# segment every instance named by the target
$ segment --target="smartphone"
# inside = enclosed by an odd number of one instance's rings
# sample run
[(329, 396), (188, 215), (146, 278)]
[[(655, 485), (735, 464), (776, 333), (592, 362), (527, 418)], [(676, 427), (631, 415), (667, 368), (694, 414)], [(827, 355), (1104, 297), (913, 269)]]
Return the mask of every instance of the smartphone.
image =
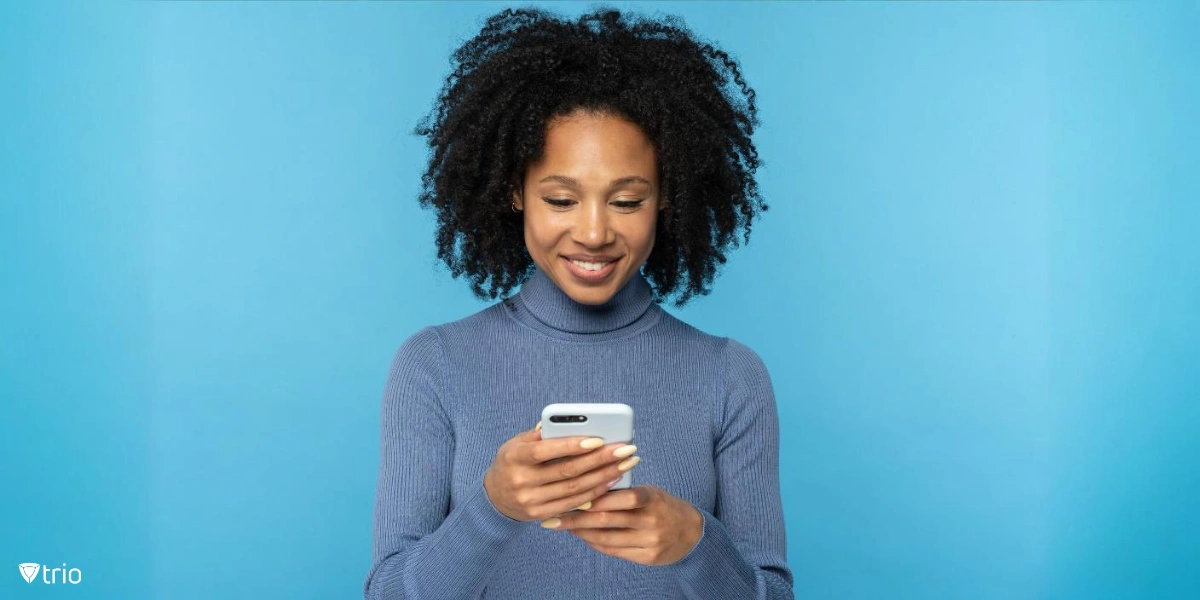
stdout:
[[(541, 417), (541, 438), (546, 439), (576, 436), (598, 437), (603, 439), (606, 445), (618, 442), (631, 443), (634, 435), (633, 416), (632, 406), (621, 403), (556, 403), (548, 405), (543, 409)], [(632, 471), (627, 471), (611, 489), (625, 489), (630, 487)]]

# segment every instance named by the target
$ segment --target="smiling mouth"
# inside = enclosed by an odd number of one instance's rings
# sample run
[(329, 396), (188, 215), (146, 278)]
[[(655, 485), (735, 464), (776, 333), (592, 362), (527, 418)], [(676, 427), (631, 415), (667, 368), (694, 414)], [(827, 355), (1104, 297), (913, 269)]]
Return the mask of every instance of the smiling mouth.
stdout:
[(590, 283), (600, 282), (608, 278), (615, 270), (615, 265), (618, 259), (602, 263), (597, 263), (585, 261), (578, 261), (565, 257), (563, 257), (568, 269), (576, 279)]
[(588, 271), (600, 271), (609, 264), (615, 261), (597, 262), (591, 262), (572, 259), (568, 259), (577, 266)]

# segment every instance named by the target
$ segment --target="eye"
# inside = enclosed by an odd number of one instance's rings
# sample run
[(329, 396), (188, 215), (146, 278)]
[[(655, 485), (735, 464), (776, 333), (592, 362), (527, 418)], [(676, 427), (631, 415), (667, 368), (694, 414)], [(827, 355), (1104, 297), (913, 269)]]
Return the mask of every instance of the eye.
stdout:
[[(615, 201), (613, 204), (619, 208), (624, 209), (634, 209), (640, 207), (644, 202), (644, 200), (631, 200)], [(568, 198), (562, 198), (542, 197), (545, 201), (553, 206), (565, 208), (573, 203), (573, 200)]]

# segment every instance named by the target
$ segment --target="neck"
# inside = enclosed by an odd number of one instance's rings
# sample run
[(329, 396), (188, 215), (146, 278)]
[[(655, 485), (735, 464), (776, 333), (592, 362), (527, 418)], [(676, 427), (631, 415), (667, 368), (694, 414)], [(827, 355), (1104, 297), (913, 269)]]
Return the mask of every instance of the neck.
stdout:
[(637, 322), (653, 304), (653, 296), (649, 284), (639, 271), (615, 294), (607, 301), (598, 305), (590, 305), (577, 302), (561, 289), (540, 268), (536, 268), (531, 276), (522, 286), (518, 295), (521, 305), (541, 324), (561, 332), (576, 334), (600, 334), (616, 331)]

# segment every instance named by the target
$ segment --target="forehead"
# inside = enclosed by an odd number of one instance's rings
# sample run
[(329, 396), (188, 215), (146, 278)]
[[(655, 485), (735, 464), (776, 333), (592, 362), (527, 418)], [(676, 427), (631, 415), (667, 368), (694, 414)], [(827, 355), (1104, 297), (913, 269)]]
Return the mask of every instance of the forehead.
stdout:
[(619, 117), (576, 114), (570, 117), (555, 119), (547, 125), (544, 153), (541, 161), (532, 166), (536, 171), (569, 175), (585, 183), (605, 183), (617, 176), (638, 175), (654, 181), (656, 166), (653, 145), (638, 125)]

